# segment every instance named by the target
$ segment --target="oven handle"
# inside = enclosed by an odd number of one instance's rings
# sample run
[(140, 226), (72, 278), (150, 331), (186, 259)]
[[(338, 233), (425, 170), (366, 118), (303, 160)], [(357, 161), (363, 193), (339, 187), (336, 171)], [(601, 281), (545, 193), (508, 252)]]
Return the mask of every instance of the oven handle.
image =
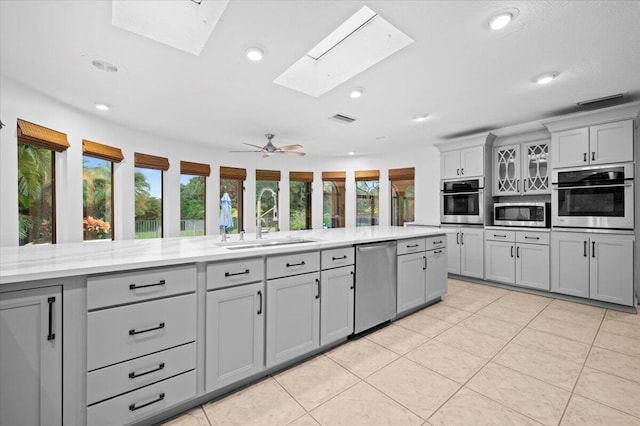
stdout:
[(560, 190), (558, 189), (567, 190), (576, 189), (599, 188), (604, 188), (625, 187), (629, 187), (633, 186), (633, 183), (629, 182), (629, 183), (618, 184), (604, 185), (594, 185), (572, 186), (558, 186), (558, 184), (552, 184), (554, 185), (552, 189), (555, 190)]
[(446, 192), (442, 191), (442, 195), (444, 196), (453, 195), (471, 195), (480, 194), (480, 193), (479, 189), (478, 191), (464, 192)]

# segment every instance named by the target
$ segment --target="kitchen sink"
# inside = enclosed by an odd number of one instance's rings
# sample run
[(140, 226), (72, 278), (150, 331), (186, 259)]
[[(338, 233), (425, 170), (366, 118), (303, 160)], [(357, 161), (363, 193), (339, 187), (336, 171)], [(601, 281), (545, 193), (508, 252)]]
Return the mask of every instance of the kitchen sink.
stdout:
[(229, 250), (237, 250), (257, 248), (278, 247), (276, 246), (286, 245), (308, 243), (313, 243), (318, 241), (313, 240), (299, 239), (283, 239), (279, 240), (266, 240), (246, 242), (239, 242), (219, 243), (215, 245), (222, 247)]

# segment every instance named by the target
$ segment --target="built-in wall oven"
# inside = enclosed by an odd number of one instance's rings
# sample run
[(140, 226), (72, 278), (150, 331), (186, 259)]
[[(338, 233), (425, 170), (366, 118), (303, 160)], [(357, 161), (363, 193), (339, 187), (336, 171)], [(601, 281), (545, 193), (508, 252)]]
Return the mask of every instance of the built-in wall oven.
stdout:
[(554, 170), (552, 176), (552, 226), (559, 227), (603, 228), (618, 229), (634, 229), (634, 163), (619, 164)]
[(484, 188), (484, 178), (474, 178), (476, 179), (453, 180), (445, 180), (441, 181), (441, 223), (446, 224), (484, 224), (485, 209)]

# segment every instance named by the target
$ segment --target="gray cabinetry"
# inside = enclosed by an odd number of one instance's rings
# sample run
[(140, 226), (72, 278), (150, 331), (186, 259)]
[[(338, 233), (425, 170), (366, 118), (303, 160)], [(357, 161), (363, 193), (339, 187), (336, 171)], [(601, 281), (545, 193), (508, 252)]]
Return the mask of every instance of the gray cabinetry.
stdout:
[(576, 233), (567, 233), (553, 232), (551, 236), (551, 291), (559, 293), (588, 298), (589, 296), (589, 259), (588, 255), (589, 247), (589, 239), (588, 235)]
[(458, 228), (450, 228), (447, 232), (448, 273), (479, 278), (483, 278), (484, 272), (484, 232), (483, 228), (463, 227)]
[[(354, 266), (350, 265), (321, 271), (320, 312), (320, 345), (323, 346), (343, 339), (352, 334), (354, 330)], [(349, 249), (353, 252), (353, 247)]]
[(401, 255), (397, 255), (397, 313), (401, 313), (426, 303), (426, 255), (423, 249), (421, 252)]
[(0, 425), (62, 425), (62, 302), (60, 285), (28, 290), (0, 293), (0, 347), (2, 351), (0, 358)]
[(485, 243), (485, 278), (488, 280), (512, 284), (515, 283), (515, 242), (496, 241), (487, 239)]
[(550, 171), (549, 162), (549, 140), (544, 140), (536, 141), (493, 148), (493, 167), (494, 175), (493, 196), (550, 194), (549, 175)]
[(427, 250), (426, 255), (426, 301), (428, 302), (436, 299), (447, 293), (448, 287), (447, 268), (446, 264), (447, 260), (447, 248), (443, 247), (432, 250)]
[(484, 176), (484, 145), (445, 152), (441, 152), (441, 179)]

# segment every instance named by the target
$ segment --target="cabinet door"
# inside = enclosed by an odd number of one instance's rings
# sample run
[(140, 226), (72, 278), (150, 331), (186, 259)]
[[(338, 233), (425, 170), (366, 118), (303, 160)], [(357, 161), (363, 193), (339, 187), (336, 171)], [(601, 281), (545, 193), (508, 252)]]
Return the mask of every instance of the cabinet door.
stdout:
[(488, 240), (485, 243), (485, 279), (500, 282), (511, 284), (515, 282), (515, 243)]
[(353, 333), (354, 329), (354, 266), (349, 266), (329, 270), (321, 271), (320, 326), (320, 345), (323, 346), (336, 341), (343, 339)]
[(537, 142), (527, 143), (522, 145), (521, 157), (522, 159), (522, 191), (523, 195), (548, 194), (551, 192), (550, 181), (550, 162), (549, 145), (548, 141), (539, 141)]
[(441, 153), (441, 178), (445, 179), (460, 178), (460, 153), (459, 149), (454, 151), (444, 152)]
[(575, 129), (554, 133), (552, 135), (552, 159), (554, 168), (588, 165), (589, 163), (589, 128), (582, 128), (580, 129)]
[(426, 256), (425, 252), (408, 254), (397, 257), (397, 312), (401, 313), (410, 309), (421, 305), (425, 303), (426, 287)]
[(460, 240), (461, 254), (461, 275), (479, 278), (483, 278), (484, 268), (484, 236), (483, 229), (471, 228), (461, 228)]
[(446, 232), (447, 242), (447, 269), (448, 273), (457, 274), (458, 276), (461, 272), (460, 268), (461, 262), (460, 254), (461, 254), (459, 239), (460, 237), (460, 231), (456, 230), (455, 232)]
[(516, 246), (516, 269), (515, 284), (518, 285), (549, 291), (550, 287), (549, 283), (550, 279), (549, 274), (550, 262), (548, 245), (528, 244), (520, 244)]
[(629, 162), (633, 161), (633, 120), (620, 121), (622, 122), (609, 123), (590, 127), (590, 151), (589, 155), (591, 164), (600, 164), (618, 162)]
[(253, 284), (212, 291), (207, 292), (206, 323), (206, 388), (209, 392), (252, 375), (262, 370), (264, 366), (263, 352), (264, 344), (264, 287), (262, 282)]
[(590, 253), (590, 298), (629, 306), (633, 305), (633, 238), (622, 236), (601, 236), (591, 236)]
[(319, 347), (319, 337), (320, 277), (319, 272), (267, 281), (266, 310), (266, 366), (269, 368), (281, 363), (312, 351)]
[(484, 146), (479, 146), (477, 147), (462, 149), (460, 152), (460, 175), (463, 177), (467, 177), (484, 176)]
[(589, 250), (589, 237), (583, 234), (573, 233), (552, 232), (551, 239), (551, 291), (581, 297), (589, 297), (589, 260), (588, 256)]
[(446, 261), (447, 263), (447, 249), (443, 248), (426, 252), (427, 271), (426, 276), (426, 303), (440, 297), (447, 293), (448, 285)]
[(495, 174), (494, 177), (494, 196), (515, 195), (519, 195), (521, 191), (520, 182), (520, 145), (511, 145), (503, 147), (496, 147), (493, 151), (493, 161)]
[(13, 292), (0, 293), (0, 347), (2, 352), (0, 356), (0, 425), (62, 425), (62, 303), (61, 288), (57, 286)]

